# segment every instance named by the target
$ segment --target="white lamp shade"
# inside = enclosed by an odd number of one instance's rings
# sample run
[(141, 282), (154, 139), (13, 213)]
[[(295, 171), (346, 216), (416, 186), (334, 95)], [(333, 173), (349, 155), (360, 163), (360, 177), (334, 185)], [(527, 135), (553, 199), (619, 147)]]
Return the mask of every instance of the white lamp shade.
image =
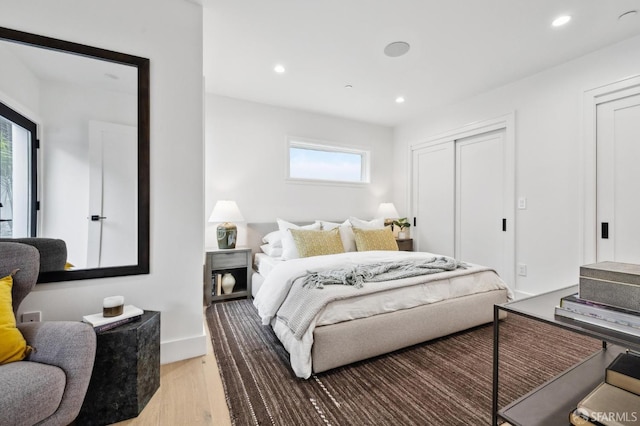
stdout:
[(378, 209), (377, 216), (378, 217), (393, 219), (395, 219), (399, 218), (399, 214), (393, 203), (381, 203)]
[(220, 200), (216, 202), (216, 203), (208, 222), (220, 223), (225, 222), (243, 222), (244, 219), (235, 201), (225, 200)]

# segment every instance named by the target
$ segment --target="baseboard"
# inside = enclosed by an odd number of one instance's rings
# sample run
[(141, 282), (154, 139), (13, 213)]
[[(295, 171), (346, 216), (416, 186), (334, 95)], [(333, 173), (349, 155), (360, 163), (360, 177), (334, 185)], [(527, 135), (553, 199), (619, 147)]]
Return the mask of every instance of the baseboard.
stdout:
[(203, 329), (202, 335), (176, 340), (161, 343), (160, 352), (160, 360), (161, 364), (166, 364), (191, 358), (206, 355), (207, 349), (207, 337)]

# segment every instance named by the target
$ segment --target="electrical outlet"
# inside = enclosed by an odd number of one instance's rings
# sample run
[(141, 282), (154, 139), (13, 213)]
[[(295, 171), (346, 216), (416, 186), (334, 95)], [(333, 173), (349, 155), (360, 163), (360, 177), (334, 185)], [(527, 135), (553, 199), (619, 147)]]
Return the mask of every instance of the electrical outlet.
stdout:
[(518, 266), (518, 275), (521, 276), (527, 276), (527, 265), (525, 264), (519, 263)]
[(30, 322), (40, 322), (41, 320), (41, 312), (39, 311), (36, 311), (32, 312), (26, 312), (22, 314), (22, 321), (23, 323)]

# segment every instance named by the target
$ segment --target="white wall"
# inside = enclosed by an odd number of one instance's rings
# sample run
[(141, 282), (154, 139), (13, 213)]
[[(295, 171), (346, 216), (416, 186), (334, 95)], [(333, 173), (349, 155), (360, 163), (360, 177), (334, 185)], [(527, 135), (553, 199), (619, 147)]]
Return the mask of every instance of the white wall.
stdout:
[(150, 161), (151, 173), (151, 273), (147, 275), (37, 285), (35, 290), (24, 301), (20, 311), (42, 311), (44, 320), (80, 319), (82, 315), (101, 311), (103, 297), (119, 294), (125, 296), (125, 302), (147, 309), (161, 311), (161, 361), (165, 363), (206, 353), (206, 341), (202, 318), (203, 198), (202, 14), (202, 7), (186, 0), (167, 0), (160, 2), (153, 0), (94, 2), (76, 0), (44, 1), (0, 0), (0, 25), (7, 27), (145, 57), (150, 59), (151, 127)]
[(394, 137), (395, 203), (406, 208), (408, 204), (409, 177), (403, 171), (408, 169), (409, 146), (425, 141), (434, 135), (460, 127), (468, 123), (489, 119), (515, 111), (516, 167), (516, 197), (527, 197), (527, 210), (516, 210), (516, 262), (527, 264), (527, 277), (517, 277), (516, 287), (519, 292), (534, 294), (578, 283), (579, 266), (583, 263), (580, 218), (582, 208), (580, 204), (582, 187), (580, 153), (581, 146), (583, 93), (587, 90), (640, 73), (640, 37), (636, 37), (514, 83), (456, 104), (431, 111), (396, 128)]
[(0, 55), (3, 59), (0, 68), (0, 101), (14, 110), (24, 115), (31, 117), (37, 116), (38, 111), (40, 88), (38, 78), (33, 74), (31, 70), (22, 63), (7, 46), (7, 42), (1, 40), (0, 45)]
[[(330, 220), (343, 220), (351, 216), (370, 218), (374, 216), (380, 203), (392, 198), (392, 163), (393, 149), (391, 128), (302, 111), (288, 109), (208, 94), (206, 98), (205, 169), (205, 212), (208, 218), (217, 199), (235, 199), (247, 222), (274, 222), (276, 218), (295, 221)], [(346, 186), (290, 183), (286, 181), (287, 135), (323, 141), (339, 146), (362, 148), (371, 152), (371, 183), (364, 186)], [(206, 247), (216, 247), (215, 230), (216, 224), (207, 224)], [(240, 227), (238, 244), (243, 244), (243, 233)]]

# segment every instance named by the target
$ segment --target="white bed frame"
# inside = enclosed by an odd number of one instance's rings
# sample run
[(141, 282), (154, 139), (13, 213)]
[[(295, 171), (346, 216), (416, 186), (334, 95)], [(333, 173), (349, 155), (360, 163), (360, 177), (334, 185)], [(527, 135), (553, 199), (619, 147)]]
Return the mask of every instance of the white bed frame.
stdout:
[[(447, 335), (493, 321), (493, 305), (507, 301), (507, 290), (502, 289), (470, 295), (403, 310), (315, 328), (312, 355), (313, 372), (317, 373), (390, 352)], [(247, 241), (254, 253), (260, 252), (261, 239), (266, 233), (279, 229), (275, 223), (256, 223), (248, 225)], [(258, 273), (254, 274), (258, 287), (262, 278)]]

